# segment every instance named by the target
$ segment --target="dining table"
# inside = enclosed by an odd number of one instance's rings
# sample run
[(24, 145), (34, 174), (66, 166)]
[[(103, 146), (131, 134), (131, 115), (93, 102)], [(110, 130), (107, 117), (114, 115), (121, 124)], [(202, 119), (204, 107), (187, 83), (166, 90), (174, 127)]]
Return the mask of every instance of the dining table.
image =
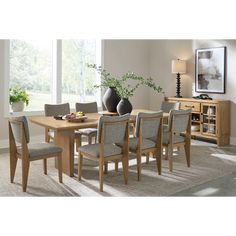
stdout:
[[(97, 128), (99, 117), (103, 115), (109, 115), (105, 113), (100, 112), (98, 113), (87, 113), (86, 115), (87, 119), (82, 122), (70, 122), (67, 120), (58, 120), (53, 117), (39, 116), (35, 116), (29, 117), (29, 121), (45, 128), (45, 132), (48, 132), (48, 128), (49, 129), (54, 131), (54, 140), (55, 144), (59, 146), (63, 149), (62, 156), (62, 172), (72, 177), (74, 176), (74, 131), (79, 129), (88, 128)], [(136, 115), (140, 112), (145, 112), (152, 113), (157, 111), (145, 109), (133, 109), (130, 122), (134, 124)], [(168, 117), (168, 113), (164, 113), (164, 118)]]

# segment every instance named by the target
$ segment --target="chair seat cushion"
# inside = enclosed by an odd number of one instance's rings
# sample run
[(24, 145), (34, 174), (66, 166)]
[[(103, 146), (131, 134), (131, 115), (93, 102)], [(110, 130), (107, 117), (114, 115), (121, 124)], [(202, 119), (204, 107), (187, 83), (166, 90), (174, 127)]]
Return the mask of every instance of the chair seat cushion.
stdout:
[[(60, 153), (64, 150), (63, 149), (59, 147), (52, 143), (47, 143), (43, 142), (45, 143), (36, 143), (28, 144), (29, 158), (32, 159), (36, 159), (40, 157), (43, 157), (47, 155), (51, 155), (55, 154), (55, 155)], [(21, 147), (17, 149), (18, 154), (19, 153), (21, 153), (22, 149)]]
[[(83, 152), (96, 157), (99, 158), (100, 153), (100, 145), (102, 144), (97, 143), (95, 144), (84, 145), (78, 149)], [(110, 157), (108, 156), (118, 155), (122, 154), (122, 149), (119, 147), (113, 144), (105, 144), (104, 147), (104, 157)]]
[[(151, 140), (147, 139), (143, 139), (142, 142), (141, 150), (142, 148), (142, 150), (150, 148), (154, 148), (156, 144)], [(137, 150), (138, 142), (138, 138), (134, 137), (135, 138), (130, 138), (129, 141), (129, 150), (133, 152), (135, 152)], [(124, 145), (122, 143), (118, 143), (115, 145), (119, 145), (117, 146), (121, 147)]]
[(83, 129), (79, 129), (78, 131), (75, 131), (82, 135), (92, 135), (96, 136), (97, 134), (97, 129), (95, 128), (87, 128)]
[[(173, 143), (175, 144), (180, 143), (185, 141), (185, 138), (179, 135), (174, 135), (174, 138)], [(169, 143), (169, 133), (171, 132), (163, 132), (163, 143), (164, 145), (168, 145)]]

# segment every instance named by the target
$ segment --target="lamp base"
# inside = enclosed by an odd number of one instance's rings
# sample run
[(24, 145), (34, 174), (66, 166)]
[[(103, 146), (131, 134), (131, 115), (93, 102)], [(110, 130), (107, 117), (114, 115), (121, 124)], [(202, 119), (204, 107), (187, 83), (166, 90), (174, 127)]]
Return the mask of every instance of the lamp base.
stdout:
[(175, 97), (179, 98), (183, 97), (180, 95), (180, 73), (177, 73), (176, 84), (176, 96)]

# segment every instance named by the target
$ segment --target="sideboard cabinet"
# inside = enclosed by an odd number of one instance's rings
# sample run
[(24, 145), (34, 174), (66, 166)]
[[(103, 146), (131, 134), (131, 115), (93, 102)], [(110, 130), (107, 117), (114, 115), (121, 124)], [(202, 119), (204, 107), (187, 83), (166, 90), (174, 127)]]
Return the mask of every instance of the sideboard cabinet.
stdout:
[(230, 136), (230, 102), (226, 100), (207, 100), (188, 98), (165, 97), (165, 100), (171, 102), (180, 102), (180, 109), (184, 110), (192, 108), (192, 121), (191, 134), (193, 138), (202, 138), (216, 141), (217, 145), (220, 146), (228, 145)]

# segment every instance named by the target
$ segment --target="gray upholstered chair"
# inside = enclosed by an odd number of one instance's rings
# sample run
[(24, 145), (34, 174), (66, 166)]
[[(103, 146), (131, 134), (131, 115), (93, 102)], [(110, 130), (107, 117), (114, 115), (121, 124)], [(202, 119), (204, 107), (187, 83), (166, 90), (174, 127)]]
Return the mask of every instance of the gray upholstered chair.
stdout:
[[(180, 102), (173, 102), (163, 101), (161, 105), (161, 109), (164, 113), (168, 113), (172, 110), (179, 110), (180, 108)], [(165, 124), (163, 125), (168, 124), (168, 120), (167, 119), (163, 119), (163, 124)]]
[[(136, 154), (137, 158), (137, 169), (138, 181), (142, 180), (141, 179), (141, 167), (142, 163), (141, 162), (142, 154), (149, 156), (150, 153), (153, 153), (153, 156), (156, 157), (157, 168), (158, 170), (158, 174), (161, 174), (161, 170), (162, 148), (162, 125), (163, 113), (161, 110), (160, 112), (154, 113), (145, 113), (141, 112), (137, 114), (136, 122), (135, 137), (129, 139), (129, 151)], [(116, 145), (121, 146), (123, 145), (118, 143), (119, 144)]]
[[(70, 107), (69, 103), (65, 103), (63, 104), (45, 104), (44, 107), (45, 116), (50, 116), (65, 115), (70, 113)], [(54, 132), (46, 128), (45, 131), (45, 141), (48, 142), (49, 142), (54, 139)]]
[[(76, 112), (81, 111), (85, 113), (86, 116), (86, 113), (98, 113), (97, 102), (92, 102), (90, 103), (77, 103), (75, 104)], [(96, 143), (97, 129), (95, 128), (86, 128), (84, 129), (79, 129), (79, 130), (75, 132), (78, 133), (80, 136), (82, 138), (83, 135), (88, 137), (88, 143), (91, 144), (92, 142), (92, 138), (94, 137)], [(78, 139), (77, 140), (77, 147), (81, 146), (81, 139)]]
[[(44, 107), (45, 116), (52, 116), (65, 115), (70, 113), (70, 104), (68, 103), (64, 103), (62, 104), (45, 104)], [(54, 131), (47, 128), (45, 128), (45, 142), (49, 142), (52, 140), (54, 140)], [(75, 131), (74, 133), (75, 137), (76, 144), (77, 146), (79, 142), (80, 143), (81, 138), (81, 134)], [(45, 172), (46, 174), (47, 165), (47, 161), (46, 159), (42, 160), (44, 161)]]
[[(123, 169), (125, 184), (127, 184), (128, 180), (128, 155), (129, 121), (129, 114), (126, 114), (122, 116), (116, 116), (112, 117), (110, 116), (101, 116), (99, 120), (98, 127), (97, 137), (98, 143), (85, 145), (79, 148), (79, 155), (78, 176), (78, 180), (81, 180), (82, 170), (83, 158), (89, 159), (95, 161), (99, 163), (99, 175), (100, 191), (103, 191), (103, 185), (104, 171), (103, 167), (107, 162), (121, 160), (123, 165)], [(116, 146), (115, 143), (121, 143), (124, 145), (121, 147)]]
[(192, 109), (187, 109), (189, 110), (171, 110), (169, 114), (168, 124), (167, 126), (163, 126), (163, 146), (165, 150), (166, 159), (169, 159), (169, 167), (170, 171), (173, 171), (173, 148), (176, 147), (184, 146), (185, 150), (186, 158), (187, 162), (187, 166), (190, 167), (190, 160), (191, 138), (191, 115)]
[(161, 105), (161, 110), (165, 113), (169, 113), (171, 109), (172, 110), (179, 110), (180, 108), (180, 103), (178, 102), (171, 102), (163, 101)]
[[(10, 177), (11, 183), (13, 183), (18, 159), (19, 157), (22, 161), (22, 188), (24, 193), (27, 188), (27, 183), (29, 170), (30, 162), (33, 161), (50, 158), (51, 157), (56, 157), (57, 159), (59, 178), (59, 182), (62, 183), (62, 160), (61, 156), (62, 150), (61, 148), (52, 143), (30, 143), (30, 139), (27, 119), (24, 115), (23, 117), (11, 118), (9, 120), (9, 135), (10, 157)], [(44, 165), (44, 170), (46, 168)], [(45, 171), (44, 172), (46, 175)]]

